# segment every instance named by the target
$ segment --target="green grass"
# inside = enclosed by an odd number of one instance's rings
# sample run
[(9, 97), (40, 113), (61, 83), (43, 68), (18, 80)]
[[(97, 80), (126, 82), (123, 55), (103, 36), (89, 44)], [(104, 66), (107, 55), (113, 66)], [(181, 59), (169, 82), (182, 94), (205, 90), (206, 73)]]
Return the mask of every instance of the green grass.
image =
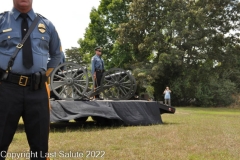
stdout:
[[(176, 114), (166, 114), (162, 115), (164, 125), (124, 127), (102, 127), (96, 126), (91, 123), (87, 126), (83, 126), (77, 123), (61, 124), (52, 124), (49, 143), (50, 151), (52, 153), (61, 151), (66, 153), (75, 152), (82, 152), (85, 154), (84, 158), (78, 158), (79, 159), (95, 159), (85, 157), (88, 151), (94, 151), (91, 153), (98, 153), (95, 151), (104, 151), (105, 155), (101, 158), (94, 158), (97, 159), (120, 160), (240, 160), (240, 109), (212, 108), (177, 108)], [(20, 122), (19, 128), (9, 149), (10, 153), (19, 152), (23, 152), (25, 153), (29, 150), (22, 124)], [(51, 158), (55, 160), (73, 160), (77, 158), (60, 158), (58, 154), (56, 158)]]

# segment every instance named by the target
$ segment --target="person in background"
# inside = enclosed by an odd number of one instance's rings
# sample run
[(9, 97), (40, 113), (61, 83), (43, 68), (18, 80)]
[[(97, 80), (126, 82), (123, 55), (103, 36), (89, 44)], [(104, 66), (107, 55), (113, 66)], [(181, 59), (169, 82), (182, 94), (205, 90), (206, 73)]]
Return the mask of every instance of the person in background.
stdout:
[[(95, 80), (95, 86), (96, 88), (100, 86), (101, 84), (101, 80), (103, 75), (104, 69), (104, 62), (102, 58), (101, 59), (102, 53), (102, 48), (100, 47), (96, 47), (95, 50), (95, 55), (92, 57), (91, 62), (91, 72)], [(97, 94), (96, 96), (95, 94), (95, 99), (99, 100), (103, 100), (99, 97), (99, 94)]]
[(168, 86), (167, 88), (166, 86), (166, 88), (163, 93), (164, 94), (165, 104), (166, 105), (171, 106), (171, 94), (170, 96), (171, 91)]

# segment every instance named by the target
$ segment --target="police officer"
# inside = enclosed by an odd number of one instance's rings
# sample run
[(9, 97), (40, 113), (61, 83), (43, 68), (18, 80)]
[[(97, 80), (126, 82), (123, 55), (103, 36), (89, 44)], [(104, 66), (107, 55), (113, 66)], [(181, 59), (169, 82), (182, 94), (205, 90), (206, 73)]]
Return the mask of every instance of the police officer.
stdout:
[[(95, 80), (95, 87), (96, 87), (100, 86), (101, 82), (101, 80), (104, 70), (104, 62), (102, 58), (101, 59), (102, 52), (102, 48), (100, 47), (96, 47), (95, 50), (95, 56), (93, 56), (91, 61), (92, 69), (91, 71), (93, 76)], [(100, 99), (99, 94), (97, 94), (96, 96), (95, 94), (95, 99)]]
[[(61, 53), (62, 52), (60, 40), (53, 24), (47, 19), (41, 16), (40, 15), (40, 20), (29, 37), (31, 47), (27, 48), (31, 56), (24, 56), (25, 54), (22, 48), (18, 53), (12, 66), (7, 78), (0, 79), (0, 153), (0, 160), (4, 160), (6, 157), (7, 151), (17, 128), (20, 117), (23, 119), (28, 142), (30, 147), (31, 156), (31, 160), (35, 160), (46, 159), (46, 154), (48, 151), (49, 125), (49, 102), (47, 90), (47, 87), (43, 87), (36, 90), (32, 90), (30, 85), (33, 80), (32, 75), (39, 72), (46, 71), (47, 76), (60, 63)], [(32, 0), (13, 0), (14, 7), (11, 11), (0, 14), (0, 78), (6, 71), (8, 66), (8, 62), (16, 47), (21, 42), (23, 32), (28, 30), (28, 28), (23, 28), (23, 22), (30, 27), (37, 15), (32, 8)], [(26, 59), (30, 57), (33, 63), (27, 66), (22, 62)], [(48, 64), (48, 55), (50, 55), (51, 59)], [(21, 13), (26, 13), (25, 15)]]

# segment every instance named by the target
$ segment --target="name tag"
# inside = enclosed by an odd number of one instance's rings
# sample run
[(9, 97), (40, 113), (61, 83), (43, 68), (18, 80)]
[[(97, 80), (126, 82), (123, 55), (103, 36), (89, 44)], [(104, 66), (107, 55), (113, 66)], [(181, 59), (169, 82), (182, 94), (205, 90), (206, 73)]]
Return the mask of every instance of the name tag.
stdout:
[(12, 28), (8, 28), (10, 29), (6, 29), (2, 31), (4, 33), (12, 31)]

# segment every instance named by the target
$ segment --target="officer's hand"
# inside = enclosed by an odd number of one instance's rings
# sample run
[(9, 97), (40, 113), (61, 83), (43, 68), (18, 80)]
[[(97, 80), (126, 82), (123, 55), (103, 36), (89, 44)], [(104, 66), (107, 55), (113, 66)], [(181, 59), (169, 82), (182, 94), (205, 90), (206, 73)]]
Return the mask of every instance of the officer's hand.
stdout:
[(95, 72), (93, 76), (94, 78), (95, 80), (96, 78), (96, 74)]
[(48, 68), (47, 72), (46, 70), (46, 75), (47, 77), (50, 76), (50, 75), (54, 69), (55, 68)]

